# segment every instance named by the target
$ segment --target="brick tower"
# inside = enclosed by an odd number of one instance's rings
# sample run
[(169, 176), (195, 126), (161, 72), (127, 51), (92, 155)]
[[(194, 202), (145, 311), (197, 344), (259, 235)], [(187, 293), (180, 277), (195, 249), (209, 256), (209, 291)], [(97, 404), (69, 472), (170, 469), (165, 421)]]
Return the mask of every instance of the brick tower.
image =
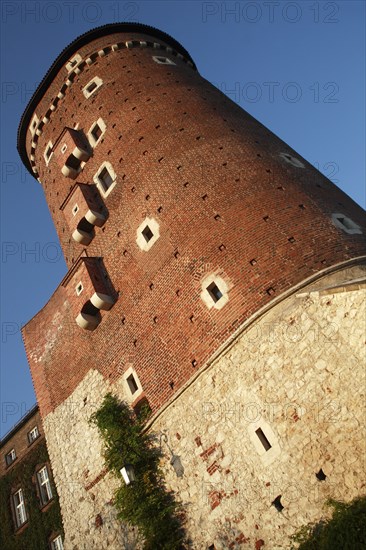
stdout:
[[(318, 517), (324, 500), (343, 485), (345, 499), (360, 494), (362, 483), (357, 457), (364, 451), (357, 415), (362, 398), (357, 377), (363, 377), (360, 345), (362, 284), (364, 273), (364, 229), (362, 209), (296, 152), (199, 75), (189, 53), (168, 34), (141, 24), (109, 24), (86, 33), (67, 46), (54, 62), (26, 108), (19, 127), (18, 148), (22, 161), (43, 187), (69, 270), (44, 308), (22, 330), (60, 498), (66, 536), (64, 548), (120, 548), (124, 537), (109, 503), (116, 483), (103, 468), (100, 440), (87, 420), (109, 390), (129, 402), (136, 411), (145, 402), (152, 408), (151, 429), (167, 434), (167, 481), (187, 507), (189, 532), (196, 548), (225, 548), (234, 541), (252, 548), (262, 540), (272, 548), (281, 546), (300, 524)], [(171, 452), (180, 457), (185, 473), (178, 479), (170, 464)], [(351, 467), (343, 453), (350, 445), (356, 458)], [(98, 514), (104, 519), (102, 525), (94, 520)], [(326, 479), (314, 476), (322, 470)]]

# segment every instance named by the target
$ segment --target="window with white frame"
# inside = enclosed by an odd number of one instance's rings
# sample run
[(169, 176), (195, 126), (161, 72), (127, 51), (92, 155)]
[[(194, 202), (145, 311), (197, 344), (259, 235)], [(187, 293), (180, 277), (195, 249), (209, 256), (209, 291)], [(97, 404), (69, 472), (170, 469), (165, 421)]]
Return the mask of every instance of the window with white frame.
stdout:
[(83, 289), (83, 285), (81, 281), (80, 281), (75, 288), (76, 292), (76, 293), (78, 296), (82, 293)]
[(288, 153), (280, 153), (280, 157), (282, 158), (288, 163), (298, 168), (305, 168), (305, 165), (297, 158)]
[(72, 71), (77, 64), (82, 60), (82, 57), (79, 55), (81, 54), (75, 54), (69, 61), (66, 65), (66, 69), (68, 73)]
[(87, 85), (83, 88), (83, 93), (86, 98), (88, 98), (93, 94), (101, 87), (103, 83), (102, 79), (98, 77), (94, 77), (91, 81), (89, 81)]
[(340, 229), (349, 234), (362, 234), (362, 230), (360, 226), (353, 221), (353, 220), (341, 213), (333, 213), (332, 216), (333, 223)]
[(33, 136), (36, 130), (37, 125), (39, 121), (39, 120), (36, 114), (35, 114), (32, 119), (31, 123), (29, 127), (29, 130), (32, 136)]
[(24, 499), (23, 493), (22, 489), (20, 489), (14, 493), (13, 492), (12, 498), (16, 528), (20, 527), (27, 521), (27, 517)]
[(106, 130), (106, 125), (102, 118), (99, 118), (91, 127), (87, 134), (88, 139), (90, 144), (93, 148), (99, 143)]
[(44, 157), (46, 164), (47, 165), (48, 165), (53, 153), (53, 145), (51, 141), (49, 141), (44, 152)]
[(99, 168), (93, 179), (97, 186), (103, 196), (107, 196), (116, 184), (116, 174), (112, 166), (109, 162), (104, 162)]
[(27, 435), (28, 435), (28, 441), (30, 444), (34, 441), (39, 437), (39, 431), (37, 426), (36, 426), (30, 430)]
[(125, 397), (128, 402), (133, 402), (143, 393), (143, 389), (140, 381), (138, 376), (136, 372), (132, 366), (130, 366), (123, 375), (123, 379), (125, 384)]
[(13, 447), (5, 456), (5, 461), (7, 466), (8, 466), (14, 462), (17, 457), (16, 458), (16, 453), (14, 448)]
[(158, 239), (160, 235), (159, 230), (159, 225), (157, 221), (153, 218), (146, 218), (140, 225), (137, 230), (136, 242), (140, 249), (144, 251), (148, 251)]
[(37, 473), (37, 478), (40, 496), (41, 504), (44, 505), (48, 503), (53, 497), (50, 482), (47, 466), (42, 467)]
[(221, 309), (228, 301), (228, 288), (227, 284), (223, 278), (218, 275), (212, 274), (208, 274), (203, 280), (201, 284), (201, 298), (209, 309), (213, 308), (217, 309)]
[(170, 58), (162, 56), (152, 56), (153, 60), (157, 63), (159, 64), (170, 65), (176, 65)]
[(61, 535), (56, 536), (51, 542), (51, 550), (63, 550), (63, 543)]

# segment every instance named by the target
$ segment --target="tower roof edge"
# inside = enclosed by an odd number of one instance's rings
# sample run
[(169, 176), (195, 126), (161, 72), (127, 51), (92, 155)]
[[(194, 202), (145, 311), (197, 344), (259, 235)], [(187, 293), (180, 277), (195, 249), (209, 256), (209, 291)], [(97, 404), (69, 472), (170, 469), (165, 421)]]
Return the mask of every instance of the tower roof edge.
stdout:
[(145, 24), (132, 22), (119, 22), (104, 25), (92, 29), (79, 36), (66, 47), (62, 51), (55, 60), (38, 86), (27, 105), (24, 111), (19, 124), (17, 135), (17, 146), (18, 152), (22, 161), (30, 173), (33, 174), (25, 147), (25, 141), (27, 129), (33, 112), (36, 106), (39, 102), (55, 76), (63, 65), (79, 48), (96, 39), (101, 37), (120, 32), (139, 32), (150, 35), (167, 43), (189, 60), (196, 69), (195, 63), (186, 49), (176, 40), (168, 34), (154, 27)]

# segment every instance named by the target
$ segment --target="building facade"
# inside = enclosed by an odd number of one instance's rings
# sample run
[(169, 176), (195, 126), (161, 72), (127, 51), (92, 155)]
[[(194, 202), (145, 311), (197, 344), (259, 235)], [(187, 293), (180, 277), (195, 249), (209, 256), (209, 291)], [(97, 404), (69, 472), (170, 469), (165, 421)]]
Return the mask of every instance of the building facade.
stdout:
[(8, 432), (0, 442), (0, 470), (1, 504), (0, 508), (1, 522), (0, 543), (3, 550), (29, 550), (33, 549), (56, 550), (62, 550), (64, 534), (57, 492), (55, 487), (40, 415), (37, 404)]
[[(104, 469), (100, 437), (88, 421), (109, 390), (138, 410), (144, 402), (153, 410), (148, 428), (164, 435), (167, 481), (187, 509), (187, 527), (194, 548), (254, 547), (287, 548), (291, 534), (304, 523), (318, 518), (325, 500), (344, 487), (344, 499), (360, 494), (364, 483), (360, 458), (364, 451), (360, 410), (363, 402), (362, 307), (365, 266), (364, 213), (360, 207), (291, 148), (199, 75), (191, 57), (179, 43), (161, 31), (139, 24), (112, 24), (92, 30), (74, 41), (57, 58), (33, 96), (20, 122), (17, 147), (24, 164), (42, 185), (69, 270), (47, 304), (22, 330), (62, 508), (66, 549), (134, 547), (134, 537), (117, 522), (112, 500), (117, 481)], [(178, 455), (185, 473), (178, 477), (170, 461)], [(344, 454), (352, 447), (353, 462)]]

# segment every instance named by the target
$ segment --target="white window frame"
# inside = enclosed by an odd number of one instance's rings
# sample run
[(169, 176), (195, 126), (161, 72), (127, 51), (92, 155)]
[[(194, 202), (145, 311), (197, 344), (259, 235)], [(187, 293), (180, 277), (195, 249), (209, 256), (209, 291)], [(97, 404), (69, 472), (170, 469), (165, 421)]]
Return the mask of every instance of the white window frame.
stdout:
[(5, 458), (6, 465), (9, 466), (15, 461), (17, 457), (16, 453), (15, 448), (13, 448), (8, 452), (6, 453)]
[[(353, 221), (352, 219), (345, 215), (341, 213), (333, 213), (332, 216), (332, 220), (335, 226), (343, 231), (348, 234), (362, 234), (362, 230), (360, 226)], [(348, 227), (340, 220), (343, 219), (347, 221), (347, 224), (351, 227)]]
[(282, 152), (281, 154), (280, 152), (280, 157), (293, 166), (297, 167), (298, 168), (305, 168), (305, 165), (298, 159), (291, 154), (289, 153)]
[(61, 535), (56, 536), (51, 542), (51, 550), (63, 550), (64, 548), (62, 539)]
[[(170, 58), (163, 56), (152, 56), (152, 58), (157, 64), (168, 65), (175, 65), (177, 64), (170, 59)], [(164, 61), (161, 61), (161, 59), (164, 59)]]
[(29, 126), (29, 131), (33, 137), (36, 131), (37, 126), (39, 122), (39, 119), (37, 115), (35, 113), (34, 116), (32, 118), (31, 122)]
[[(210, 310), (212, 308), (220, 310), (227, 303), (229, 299), (228, 294), (228, 286), (225, 280), (217, 274), (211, 273), (205, 277), (202, 281), (201, 286), (201, 298), (205, 304)], [(212, 283), (216, 285), (222, 295), (218, 300), (215, 300), (211, 292), (208, 290)]]
[[(122, 378), (124, 384), (126, 400), (130, 403), (134, 401), (143, 393), (143, 389), (141, 383), (135, 370), (131, 365), (123, 375)], [(131, 391), (129, 385), (127, 381), (127, 379), (132, 375), (138, 388), (133, 394)]]
[[(52, 500), (53, 496), (50, 481), (48, 470), (45, 464), (37, 473), (37, 479), (39, 487), (41, 502), (42, 505), (45, 505)], [(43, 491), (45, 491), (47, 500), (43, 497)]]
[(39, 436), (40, 435), (39, 433), (38, 426), (34, 426), (28, 433), (28, 440), (30, 444), (34, 442)]
[(66, 69), (68, 73), (72, 72), (77, 65), (82, 61), (82, 58), (80, 54), (75, 54), (68, 62), (66, 65)]
[[(277, 438), (274, 432), (268, 423), (261, 417), (259, 419), (249, 423), (248, 428), (248, 435), (262, 462), (266, 466), (272, 463), (281, 453), (281, 449)], [(271, 446), (270, 448), (266, 450), (257, 433), (255, 432), (260, 429)]]
[[(136, 236), (136, 242), (139, 248), (143, 251), (147, 251), (151, 249), (151, 248), (160, 237), (159, 225), (157, 221), (153, 218), (146, 218), (140, 225), (137, 229)], [(151, 231), (153, 235), (149, 241), (147, 241), (143, 233), (147, 226), (148, 226)]]
[[(98, 144), (102, 138), (106, 130), (106, 125), (103, 119), (99, 118), (90, 128), (87, 134), (87, 137), (91, 147), (95, 148)], [(101, 134), (97, 140), (94, 137), (92, 132), (96, 125), (101, 129)]]
[[(22, 489), (18, 489), (15, 493), (12, 494), (12, 498), (14, 509), (15, 519), (16, 523), (16, 527), (19, 528), (26, 523), (27, 519), (27, 515), (25, 505), (23, 493)], [(16, 498), (18, 501), (17, 503)]]
[[(43, 154), (46, 165), (47, 167), (53, 155), (53, 150), (52, 152), (53, 145), (51, 141), (49, 141), (45, 149), (44, 154)], [(47, 153), (50, 148), (51, 150), (51, 151), (48, 157), (47, 154)]]
[(83, 285), (81, 281), (78, 281), (80, 282), (76, 285), (75, 290), (75, 291), (78, 297), (81, 293), (82, 293), (84, 289)]
[[(103, 85), (103, 80), (99, 77), (97, 76), (92, 79), (84, 86), (83, 91), (84, 96), (88, 99), (90, 97)], [(96, 86), (93, 90), (89, 91), (88, 92), (88, 88), (95, 82)]]
[[(105, 197), (109, 195), (109, 194), (115, 186), (117, 182), (117, 177), (115, 172), (112, 166), (109, 162), (106, 161), (101, 164), (93, 178), (93, 180), (100, 192), (103, 197)], [(100, 173), (106, 168), (107, 169), (111, 176), (113, 181), (106, 191), (104, 189), (103, 185), (101, 182), (99, 178)]]

